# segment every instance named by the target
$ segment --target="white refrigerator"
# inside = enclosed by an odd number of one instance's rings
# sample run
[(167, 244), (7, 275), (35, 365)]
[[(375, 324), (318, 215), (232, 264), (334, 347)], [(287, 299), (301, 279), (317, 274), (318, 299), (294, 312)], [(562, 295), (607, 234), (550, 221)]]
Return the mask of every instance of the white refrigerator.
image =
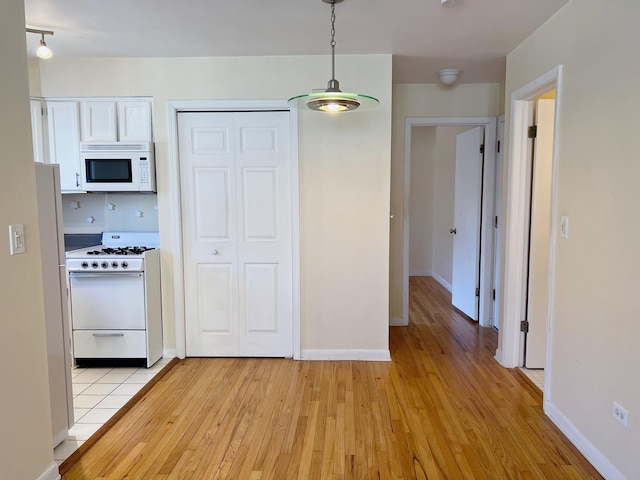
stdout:
[(72, 366), (70, 323), (68, 311), (67, 286), (62, 218), (62, 197), (60, 191), (60, 175), (59, 166), (36, 163), (35, 165), (43, 281), (49, 382), (51, 407), (53, 444), (54, 448), (68, 436), (68, 430), (74, 423), (71, 370)]

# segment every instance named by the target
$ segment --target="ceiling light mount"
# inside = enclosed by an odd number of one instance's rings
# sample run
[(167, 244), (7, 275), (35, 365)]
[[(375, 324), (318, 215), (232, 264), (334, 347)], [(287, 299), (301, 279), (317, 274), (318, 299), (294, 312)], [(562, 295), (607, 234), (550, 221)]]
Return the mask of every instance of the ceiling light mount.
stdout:
[(366, 95), (342, 92), (338, 81), (335, 77), (335, 48), (336, 44), (335, 37), (335, 5), (342, 2), (344, 0), (321, 0), (323, 2), (331, 5), (331, 63), (332, 67), (331, 74), (331, 78), (328, 82), (326, 91), (320, 92), (316, 92), (293, 97), (288, 100), (289, 105), (295, 108), (302, 108), (306, 107), (314, 111), (331, 112), (343, 112), (372, 107), (380, 103), (376, 98)]
[(52, 57), (52, 52), (45, 42), (44, 35), (49, 35), (53, 36), (54, 32), (51, 30), (47, 30), (35, 28), (26, 27), (26, 33), (33, 33), (41, 35), (40, 45), (36, 51), (37, 56), (43, 59), (47, 59)]
[(442, 84), (449, 86), (454, 84), (457, 80), (461, 72), (460, 70), (456, 69), (444, 69), (437, 72), (439, 78)]

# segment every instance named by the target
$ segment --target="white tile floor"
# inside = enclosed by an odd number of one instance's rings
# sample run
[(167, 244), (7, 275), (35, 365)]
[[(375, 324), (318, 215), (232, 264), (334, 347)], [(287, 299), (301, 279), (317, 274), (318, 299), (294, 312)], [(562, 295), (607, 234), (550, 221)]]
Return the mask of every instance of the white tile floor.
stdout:
[(70, 456), (75, 450), (105, 423), (147, 383), (170, 362), (171, 358), (162, 358), (150, 368), (75, 368), (72, 372), (72, 383), (75, 424), (69, 431), (68, 437), (54, 449), (54, 458), (59, 464)]
[(541, 391), (544, 391), (544, 387), (545, 373), (543, 369), (535, 369), (519, 368)]

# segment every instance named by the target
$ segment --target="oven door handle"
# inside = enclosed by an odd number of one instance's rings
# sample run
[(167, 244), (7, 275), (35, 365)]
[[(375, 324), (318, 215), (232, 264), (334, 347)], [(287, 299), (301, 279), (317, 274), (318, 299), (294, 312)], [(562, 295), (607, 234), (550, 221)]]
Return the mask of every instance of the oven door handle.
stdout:
[(103, 277), (116, 276), (138, 277), (142, 277), (143, 273), (126, 273), (122, 272), (88, 273), (82, 273), (70, 272), (69, 275), (71, 277), (94, 278), (98, 277), (105, 278)]
[(95, 337), (123, 337), (124, 335), (124, 333), (93, 333), (92, 336)]

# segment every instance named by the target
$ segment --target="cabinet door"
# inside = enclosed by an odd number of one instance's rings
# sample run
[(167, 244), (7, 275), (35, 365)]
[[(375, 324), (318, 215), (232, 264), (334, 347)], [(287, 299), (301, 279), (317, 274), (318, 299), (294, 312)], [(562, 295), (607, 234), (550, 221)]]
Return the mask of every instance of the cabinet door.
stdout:
[(151, 103), (147, 101), (118, 101), (118, 140), (122, 142), (151, 142)]
[(95, 141), (104, 142), (117, 141), (116, 101), (107, 100), (90, 100), (82, 102), (82, 141), (88, 142)]
[(76, 192), (81, 191), (80, 184), (80, 157), (79, 144), (80, 140), (79, 129), (79, 103), (74, 101), (48, 101), (47, 110), (49, 149), (49, 162), (60, 164), (61, 191), (66, 192)]
[(35, 162), (46, 163), (44, 144), (44, 132), (43, 109), (43, 102), (40, 100), (32, 99), (30, 102), (31, 116), (32, 136), (34, 160)]

